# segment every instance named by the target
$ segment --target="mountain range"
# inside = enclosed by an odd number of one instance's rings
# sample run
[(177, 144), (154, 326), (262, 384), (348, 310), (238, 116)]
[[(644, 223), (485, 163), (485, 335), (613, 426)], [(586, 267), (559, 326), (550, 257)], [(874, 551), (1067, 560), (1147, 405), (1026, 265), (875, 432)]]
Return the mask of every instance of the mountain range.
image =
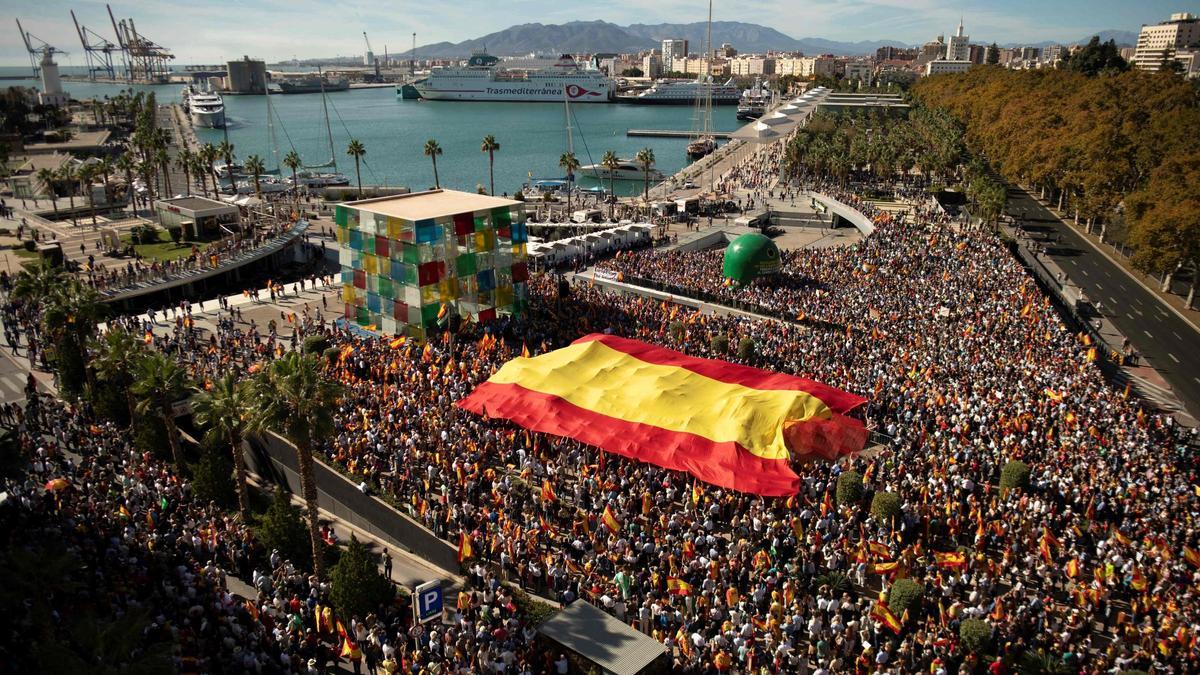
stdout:
[[(440, 42), (418, 47), (418, 55), (423, 58), (441, 58), (464, 57), (481, 50), (500, 56), (511, 56), (535, 53), (628, 53), (648, 50), (659, 46), (663, 38), (687, 38), (691, 52), (699, 51), (705, 40), (706, 24), (702, 22), (679, 24), (637, 24), (623, 26), (603, 21), (574, 21), (563, 24), (530, 23), (517, 25), (480, 37), (456, 43)], [(712, 39), (714, 46), (729, 43), (741, 53), (760, 53), (768, 51), (800, 51), (808, 54), (871, 55), (881, 46), (906, 47), (905, 43), (893, 40), (870, 40), (854, 42), (843, 42), (810, 37), (796, 39), (770, 27), (744, 22), (721, 21), (712, 23)], [(1099, 32), (1102, 41), (1113, 39), (1120, 46), (1130, 46), (1136, 42), (1137, 33), (1113, 30)], [(1048, 41), (1040, 43), (1013, 44), (1007, 46), (1043, 46), (1057, 43)], [(1086, 42), (1091, 36), (1061, 43), (1072, 44)]]

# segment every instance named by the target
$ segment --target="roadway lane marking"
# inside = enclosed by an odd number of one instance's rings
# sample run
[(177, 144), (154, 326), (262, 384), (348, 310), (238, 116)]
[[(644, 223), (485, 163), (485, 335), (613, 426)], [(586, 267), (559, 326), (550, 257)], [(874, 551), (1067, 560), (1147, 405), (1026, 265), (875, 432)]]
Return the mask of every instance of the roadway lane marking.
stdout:
[(1085, 269), (1081, 272), (1086, 276), (1090, 276), (1088, 271)]
[(1200, 378), (1196, 377), (1195, 377), (1192, 379), (1198, 383), (1200, 383)]
[(1132, 308), (1136, 314), (1137, 313), (1140, 316), (1144, 316), (1143, 312), (1142, 312), (1136, 308)]
[(1168, 352), (1168, 356), (1176, 363), (1180, 363), (1180, 362), (1173, 354)]
[(1118, 287), (1123, 291), (1127, 291), (1127, 288), (1122, 284), (1118, 283)]
[(1097, 282), (1096, 287), (1099, 290), (1103, 290), (1103, 286)]
[(1153, 339), (1153, 335), (1148, 331), (1143, 331), (1149, 338)]
[(1182, 338), (1179, 334), (1174, 331), (1172, 331), (1172, 334), (1178, 339), (1182, 340)]

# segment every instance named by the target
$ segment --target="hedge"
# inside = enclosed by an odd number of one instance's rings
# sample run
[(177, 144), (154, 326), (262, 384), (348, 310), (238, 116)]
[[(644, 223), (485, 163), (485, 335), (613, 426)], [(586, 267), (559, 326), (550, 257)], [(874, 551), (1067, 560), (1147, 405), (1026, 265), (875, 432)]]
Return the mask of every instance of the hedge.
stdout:
[(1001, 471), (1000, 482), (1000, 488), (1002, 492), (1015, 488), (1024, 488), (1028, 486), (1031, 471), (1028, 465), (1024, 462), (1017, 460), (1010, 460), (1004, 464)]
[(899, 495), (894, 493), (885, 491), (876, 493), (871, 504), (871, 512), (873, 516), (886, 523), (899, 516), (901, 508), (901, 501)]
[(902, 578), (893, 583), (888, 590), (888, 598), (887, 603), (890, 610), (898, 617), (902, 616), (905, 610), (919, 608), (924, 588), (919, 583), (907, 578)]
[(959, 634), (965, 648), (970, 652), (979, 653), (985, 651), (991, 640), (992, 628), (986, 621), (975, 618), (969, 618), (960, 623)]
[(864, 489), (862, 476), (858, 473), (854, 471), (847, 471), (838, 476), (836, 487), (836, 501), (839, 506), (852, 505), (859, 503), (862, 499)]

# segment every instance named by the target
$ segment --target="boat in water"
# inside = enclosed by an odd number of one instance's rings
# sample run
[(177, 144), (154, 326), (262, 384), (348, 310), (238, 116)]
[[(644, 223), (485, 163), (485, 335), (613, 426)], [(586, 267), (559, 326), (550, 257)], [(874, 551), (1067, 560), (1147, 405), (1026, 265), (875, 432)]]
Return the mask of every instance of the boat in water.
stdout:
[(414, 82), (413, 86), (424, 100), (533, 102), (561, 102), (565, 98), (573, 102), (589, 102), (604, 103), (612, 100), (613, 82), (601, 72), (582, 68), (570, 55), (562, 55), (551, 67), (528, 70), (507, 69), (497, 65), (501, 62), (497, 57), (484, 53), (477, 53), (472, 56), (465, 65), (434, 68), (426, 78)]
[(650, 87), (636, 94), (616, 96), (615, 102), (645, 105), (693, 105), (699, 97), (706, 96), (705, 87), (711, 88), (712, 105), (733, 105), (738, 103), (742, 93), (732, 78), (722, 84), (710, 84), (695, 80), (658, 80)]
[(689, 142), (687, 149), (687, 155), (692, 159), (698, 159), (708, 155), (715, 151), (717, 144), (715, 139), (710, 135), (706, 135)]
[(222, 128), (226, 125), (224, 101), (221, 96), (215, 92), (199, 90), (189, 85), (184, 87), (182, 94), (182, 105), (193, 126), (204, 128)]
[[(618, 164), (611, 169), (603, 164), (591, 164), (580, 167), (580, 172), (585, 176), (606, 181), (611, 179), (620, 180), (645, 180), (646, 172), (640, 164), (631, 159), (620, 159)], [(649, 179), (653, 181), (661, 181), (664, 177), (662, 173), (651, 165), (649, 172)]]
[(327, 78), (321, 75), (311, 75), (306, 77), (280, 79), (277, 83), (280, 94), (292, 94), (315, 93), (338, 91), (344, 91), (349, 89), (349, 80), (345, 78)]
[(750, 120), (757, 119), (766, 113), (772, 96), (770, 91), (763, 86), (757, 77), (753, 86), (744, 92), (739, 102), (736, 115), (738, 120)]
[[(303, 187), (314, 187), (318, 188), (323, 187), (341, 186), (350, 185), (351, 179), (347, 176), (338, 172), (322, 172), (307, 169), (296, 172), (294, 186)], [(292, 178), (288, 176), (287, 180), (289, 184), (293, 182)]]

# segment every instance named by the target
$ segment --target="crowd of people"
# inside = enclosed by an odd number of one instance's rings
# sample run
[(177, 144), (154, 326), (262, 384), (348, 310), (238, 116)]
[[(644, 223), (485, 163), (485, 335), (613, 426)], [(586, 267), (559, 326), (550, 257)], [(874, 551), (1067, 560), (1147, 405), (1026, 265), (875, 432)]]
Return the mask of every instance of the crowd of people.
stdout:
[[(112, 293), (131, 286), (163, 280), (189, 272), (218, 267), (232, 259), (262, 246), (292, 227), (294, 222), (281, 221), (272, 225), (255, 228), (249, 237), (229, 237), (204, 246), (192, 244), (190, 252), (185, 256), (170, 260), (144, 259), (131, 250), (134, 259), (126, 260), (123, 266), (108, 267), (103, 263), (96, 263), (94, 257), (89, 257), (90, 263), (84, 268), (83, 277), (90, 286), (102, 293)], [(81, 253), (86, 254), (86, 247), (81, 243)]]
[[(197, 382), (237, 367), (248, 372), (312, 334), (325, 334), (338, 350), (326, 368), (346, 389), (335, 415), (336, 433), (317, 448), (325, 460), (395, 503), (453, 546), (469, 542), (468, 590), (436, 632), (413, 631), (403, 610), (389, 605), (375, 616), (344, 618), (379, 665), (414, 672), (562, 672), (566, 664), (538, 645), (506, 582), (563, 604), (588, 601), (663, 643), (677, 672), (1023, 672), (1035, 656), (1077, 673), (1116, 673), (1132, 669), (1189, 672), (1195, 668), (1200, 621), (1195, 434), (1109, 385), (1094, 361), (1094, 347), (1068, 326), (990, 229), (947, 217), (932, 204), (916, 203), (901, 217), (876, 213), (849, 193), (833, 195), (876, 220), (877, 233), (848, 248), (787, 252), (781, 276), (740, 287), (723, 283), (718, 253), (627, 252), (605, 265), (627, 277), (653, 279), (774, 310), (788, 321), (714, 315), (545, 275), (530, 281), (531, 309), (520, 317), (451, 326), (424, 345), (365, 336), (331, 324), (319, 310), (304, 308), (265, 332), (226, 310), (215, 333), (205, 335), (183, 317), (154, 346), (179, 356)], [(313, 617), (328, 588), (260, 548), (242, 523), (190, 498), (188, 485), (155, 458), (134, 453), (121, 431), (50, 402), (23, 423), (24, 441), (42, 468), (8, 493), (9, 546), (31, 531), (58, 537), (91, 562), (107, 606), (149, 608), (154, 622), (145, 639), (170, 636), (181, 670), (291, 672), (323, 668), (335, 643)], [(841, 462), (796, 464), (802, 487), (793, 498), (767, 498), (706, 486), (685, 475), (464, 412), (453, 405), (514, 356), (552, 350), (595, 330), (810, 378), (869, 398), (861, 414), (875, 434), (871, 451)], [(797, 189), (768, 180), (779, 158), (768, 156), (744, 177), (767, 191)], [(250, 606), (233, 602), (220, 576), (236, 574), (258, 589)], [(1017, 459), (1032, 468), (1027, 485), (1000, 490), (1001, 468)], [(852, 470), (862, 479), (860, 499), (835, 499), (838, 477)], [(987, 622), (986, 648), (962, 640), (959, 629), (970, 618)], [(897, 580), (907, 578), (922, 589), (916, 601), (889, 606)], [(889, 519), (872, 512), (875, 495), (894, 494), (899, 511)], [(72, 487), (49, 491), (43, 483), (60, 476)], [(752, 350), (726, 350), (741, 338), (752, 339)]]

